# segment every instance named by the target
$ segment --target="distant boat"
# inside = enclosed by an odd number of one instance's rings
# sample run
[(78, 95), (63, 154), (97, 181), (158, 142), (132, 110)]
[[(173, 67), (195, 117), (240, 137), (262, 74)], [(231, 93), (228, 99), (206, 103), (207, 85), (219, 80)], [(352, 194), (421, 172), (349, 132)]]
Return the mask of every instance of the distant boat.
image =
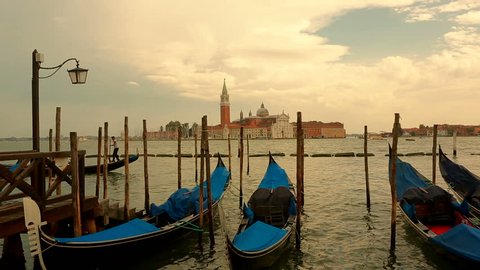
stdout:
[[(125, 159), (122, 159), (116, 162), (112, 162), (107, 164), (107, 171), (111, 171), (122, 167), (125, 166)], [(97, 165), (88, 165), (90, 166), (85, 166), (85, 174), (96, 174), (97, 170)], [(139, 154), (135, 154), (137, 155), (129, 155), (128, 161), (131, 163), (135, 161), (139, 158)], [(100, 172), (103, 173), (103, 168), (104, 166), (103, 162), (100, 166)]]
[(396, 163), (397, 202), (401, 212), (410, 226), (417, 232), (420, 237), (433, 245), (469, 262), (480, 263), (480, 230), (472, 224), (470, 220), (466, 217), (465, 209), (454, 199), (452, 195), (440, 187), (433, 184), (408, 163), (397, 158)]
[[(157, 250), (161, 247), (168, 248), (176, 239), (202, 229), (198, 227), (199, 213), (199, 185), (191, 189), (183, 188), (174, 191), (162, 205), (150, 204), (150, 214), (98, 232), (77, 237), (65, 238), (52, 237), (49, 233), (48, 228), (44, 228), (47, 222), (42, 222), (38, 205), (29, 197), (23, 198), (25, 222), (29, 235), (31, 251), (36, 248), (42, 262), (44, 258), (48, 269), (67, 269), (71, 268), (80, 269), (95, 269), (100, 265), (99, 269), (110, 269), (114, 263), (123, 262), (131, 257), (133, 253), (142, 255), (150, 251)], [(215, 209), (228, 187), (230, 173), (219, 156), (217, 166), (211, 175), (212, 205)], [(207, 205), (207, 182), (204, 182), (204, 197), (203, 205)], [(208, 213), (208, 208), (204, 206), (203, 211), (204, 216)]]
[(407, 138), (404, 140), (409, 141), (415, 141), (415, 139), (413, 138)]
[(270, 154), (269, 164), (265, 175), (257, 189), (250, 198), (247, 206), (245, 205), (243, 209), (243, 216), (239, 226), (237, 232), (232, 240), (227, 237), (227, 245), (231, 263), (234, 269), (238, 268), (249, 269), (256, 269), (269, 267), (284, 254), (289, 245), (291, 235), (295, 235), (296, 212), (295, 191), (284, 169), (280, 167)]

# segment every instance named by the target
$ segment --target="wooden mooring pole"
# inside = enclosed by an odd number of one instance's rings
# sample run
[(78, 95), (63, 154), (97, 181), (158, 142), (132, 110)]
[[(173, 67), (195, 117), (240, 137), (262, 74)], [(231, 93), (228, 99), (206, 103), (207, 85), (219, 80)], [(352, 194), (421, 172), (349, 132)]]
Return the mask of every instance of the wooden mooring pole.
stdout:
[(231, 178), (231, 135), (229, 132), (228, 137), (228, 163), (229, 175), (230, 180)]
[[(55, 150), (56, 152), (60, 151), (61, 129), (61, 107), (56, 107), (56, 111), (55, 128)], [(56, 193), (57, 195), (61, 195), (61, 185), (58, 185), (56, 191)]]
[(79, 176), (79, 172), (78, 143), (77, 132), (70, 132), (71, 161), (71, 166), (72, 188), (72, 206), (74, 211), (73, 216), (73, 228), (74, 236), (77, 237), (82, 235), (81, 211), (80, 207), (81, 203), (80, 197)]
[(456, 157), (457, 155), (457, 131), (456, 129), (453, 133), (453, 156)]
[(144, 167), (144, 176), (145, 198), (144, 205), (146, 213), (148, 214), (150, 213), (149, 192), (149, 182), (148, 167), (148, 163), (147, 134), (147, 126), (145, 118), (143, 121), (143, 136), (142, 134), (143, 139), (143, 143)]
[(365, 169), (366, 189), (366, 198), (367, 208), (369, 212), (370, 210), (371, 205), (370, 202), (370, 198), (369, 179), (368, 158), (368, 129), (366, 125), (364, 127), (364, 159)]
[(240, 160), (240, 166), (239, 185), (239, 208), (242, 209), (243, 203), (243, 160), (244, 156), (243, 151), (244, 151), (243, 142), (244, 129), (242, 126), (240, 129), (239, 154)]
[(104, 122), (104, 146), (103, 165), (103, 199), (107, 199), (108, 197), (108, 181), (107, 177), (108, 169), (108, 158), (109, 147), (108, 126), (108, 122)]
[[(205, 142), (205, 137), (208, 131), (204, 130), (203, 121), (203, 117), (202, 120), (201, 132), (200, 149), (200, 175), (199, 196), (199, 227), (203, 230), (203, 226), (204, 200), (204, 181), (205, 169), (204, 171), (205, 165), (205, 147), (204, 140)], [(198, 239), (199, 243), (199, 247), (201, 251), (203, 250), (202, 241), (202, 235), (203, 235), (202, 231), (199, 231), (199, 235)]]
[(435, 124), (433, 127), (433, 136), (432, 155), (432, 181), (434, 185), (436, 182), (436, 166), (437, 148), (437, 134), (438, 126)]
[(129, 135), (128, 120), (128, 116), (125, 116), (124, 121), (124, 140), (125, 146), (124, 144), (125, 149), (124, 153), (124, 157), (125, 179), (125, 196), (124, 215), (124, 220), (126, 221), (130, 220), (129, 209), (130, 211), (129, 204), (129, 152)]
[(296, 249), (299, 250), (301, 246), (301, 214), (303, 210), (303, 161), (304, 157), (303, 153), (304, 149), (303, 140), (302, 117), (301, 112), (297, 112), (297, 147), (296, 151), (297, 157), (296, 171), (297, 189), (297, 210), (296, 227), (295, 225), (296, 233)]
[(400, 116), (399, 113), (395, 113), (395, 118), (393, 128), (393, 138), (392, 147), (390, 155), (390, 172), (389, 179), (391, 190), (391, 198), (392, 196), (391, 205), (391, 233), (390, 250), (392, 253), (395, 249), (396, 237), (396, 211), (397, 207), (396, 184), (396, 166), (397, 152), (398, 138), (400, 131), (401, 133), (399, 120)]
[(195, 161), (195, 182), (197, 186), (198, 184), (198, 152), (197, 139), (197, 135), (195, 132), (194, 136), (195, 146), (195, 157), (194, 155)]
[(98, 128), (97, 145), (97, 159), (96, 178), (95, 195), (98, 199), (99, 197), (100, 187), (100, 183), (101, 165), (102, 145), (102, 127), (100, 127)]
[(202, 119), (202, 130), (204, 130), (207, 132), (205, 138), (205, 161), (206, 159), (205, 166), (205, 171), (207, 183), (207, 196), (208, 196), (207, 200), (208, 206), (209, 228), (210, 243), (210, 247), (213, 248), (215, 244), (214, 233), (213, 223), (212, 190), (211, 182), (210, 167), (210, 157), (209, 148), (207, 124), (207, 116), (205, 115)]
[[(53, 130), (51, 129), (49, 129), (49, 134), (48, 138), (49, 144), (48, 150), (49, 148), (49, 152), (52, 152), (53, 150)], [(49, 167), (48, 171), (49, 181), (49, 188), (53, 181), (54, 181), (53, 176), (52, 170)]]
[(248, 133), (246, 137), (247, 141), (247, 175), (249, 175), (250, 168), (249, 163), (250, 165), (249, 160), (249, 156), (250, 158), (249, 151), (249, 136)]
[(178, 157), (178, 169), (177, 167), (178, 174), (177, 172), (178, 178), (178, 189), (180, 189), (182, 185), (181, 180), (181, 138), (182, 134), (181, 127), (178, 127), (178, 133), (177, 131), (178, 141), (177, 149)]

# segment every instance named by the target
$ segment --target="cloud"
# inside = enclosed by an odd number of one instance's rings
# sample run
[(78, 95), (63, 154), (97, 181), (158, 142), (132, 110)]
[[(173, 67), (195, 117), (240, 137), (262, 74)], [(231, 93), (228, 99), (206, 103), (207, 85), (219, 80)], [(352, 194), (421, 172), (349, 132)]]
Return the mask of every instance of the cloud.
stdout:
[(127, 82), (128, 85), (136, 87), (139, 87), (141, 85), (137, 82), (133, 81), (131, 81)]
[(475, 10), (477, 11), (470, 11), (464, 14), (462, 14), (456, 17), (455, 20), (458, 23), (464, 25), (476, 25), (480, 24), (480, 10)]
[[(476, 121), (478, 95), (471, 89), (477, 89), (480, 84), (480, 38), (474, 24), (478, 19), (478, 0), (449, 2), (437, 1), (392, 0), (304, 1), (299, 2), (231, 1), (204, 1), (160, 3), (146, 0), (140, 4), (122, 0), (114, 6), (111, 2), (79, 2), (75, 5), (62, 1), (55, 2), (55, 9), (50, 5), (37, 5), (46, 12), (37, 12), (38, 19), (26, 20), (25, 24), (41, 23), (44, 17), (54, 18), (45, 23), (56, 23), (55, 31), (37, 31), (32, 39), (44, 46), (53, 46), (50, 40), (56, 40), (55, 47), (48, 49), (60, 57), (72, 52), (95, 70), (87, 87), (99, 87), (96, 83), (109, 75), (113, 82), (120, 74), (128, 74), (127, 83), (118, 83), (124, 88), (141, 86), (137, 91), (157, 92), (149, 98), (173, 93), (193, 103), (203, 99), (202, 104), (217, 106), (224, 77), (230, 94), (233, 111), (255, 111), (263, 100), (271, 113), (284, 111), (293, 115), (295, 111), (303, 111), (305, 120), (344, 121), (348, 132), (361, 131), (366, 123), (371, 130), (384, 130), (390, 128), (394, 112), (402, 112), (405, 119), (410, 119), (413, 126), (424, 123), (459, 119), (463, 122)], [(442, 36), (431, 46), (435, 49), (425, 57), (390, 55), (376, 62), (362, 63), (347, 63), (342, 60), (352, 51), (346, 44), (335, 44), (316, 33), (342, 15), (348, 16), (349, 10), (387, 8), (405, 14), (408, 22), (449, 20), (444, 17), (454, 18), (458, 25)], [(23, 20), (15, 20), (8, 13), (0, 27), (15, 29), (8, 24), (22, 24)], [(406, 39), (411, 39), (411, 55), (415, 55), (415, 36), (404, 35)], [(441, 113), (439, 108), (455, 108), (458, 113)], [(112, 82), (108, 81), (103, 84), (101, 93), (105, 93)], [(24, 30), (14, 34), (20, 37), (30, 36)], [(128, 98), (129, 91), (123, 95), (116, 95), (117, 99)], [(7, 39), (17, 47), (17, 39)], [(48, 60), (54, 63), (62, 60), (50, 59), (51, 53)], [(138, 102), (143, 102), (140, 95), (136, 95)], [(28, 76), (24, 80), (28, 89)], [(162, 114), (154, 111), (156, 117)]]

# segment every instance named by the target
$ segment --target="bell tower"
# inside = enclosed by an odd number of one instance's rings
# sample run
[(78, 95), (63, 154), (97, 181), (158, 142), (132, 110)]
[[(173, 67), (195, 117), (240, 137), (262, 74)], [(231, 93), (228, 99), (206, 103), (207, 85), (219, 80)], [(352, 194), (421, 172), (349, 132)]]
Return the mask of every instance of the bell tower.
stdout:
[(220, 112), (221, 126), (228, 126), (230, 123), (230, 108), (229, 97), (226, 86), (225, 80), (224, 78), (224, 82), (221, 96), (220, 108)]

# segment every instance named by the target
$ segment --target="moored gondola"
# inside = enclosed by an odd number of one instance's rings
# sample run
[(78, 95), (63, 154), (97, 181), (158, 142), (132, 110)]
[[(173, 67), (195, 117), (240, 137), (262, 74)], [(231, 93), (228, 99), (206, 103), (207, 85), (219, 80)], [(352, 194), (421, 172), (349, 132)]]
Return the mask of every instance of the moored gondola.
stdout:
[(472, 213), (478, 217), (480, 217), (480, 178), (476, 175), (463, 166), (456, 163), (450, 160), (444, 153), (440, 147), (439, 149), (439, 166), (441, 174), (443, 178), (448, 185), (453, 191), (454, 195), (461, 200), (466, 200), (470, 207)]
[[(199, 217), (199, 185), (191, 189), (181, 188), (174, 192), (163, 205), (150, 205), (150, 215), (134, 219), (122, 224), (99, 232), (72, 238), (60, 238), (50, 236), (44, 228), (45, 223), (41, 223), (39, 209), (35, 202), (29, 198), (24, 198), (25, 220), (26, 226), (36, 230), (42, 250), (42, 254), (48, 269), (60, 269), (71, 268), (87, 269), (99, 267), (109, 269), (134, 255), (139, 253), (143, 254), (151, 251), (169, 247), (173, 240), (200, 229), (197, 225)], [(228, 187), (230, 174), (219, 156), (217, 166), (211, 175), (212, 197), (213, 207), (217, 206)], [(208, 212), (206, 199), (204, 199), (204, 215)], [(204, 192), (208, 191), (204, 182)], [(69, 263), (67, 268), (64, 263)], [(203, 198), (207, 198), (206, 193)]]
[(396, 192), (398, 205), (406, 221), (418, 234), (423, 239), (430, 243), (436, 248), (448, 253), (469, 263), (477, 265), (480, 261), (480, 230), (472, 224), (468, 218), (468, 209), (459, 204), (452, 195), (440, 187), (432, 184), (429, 180), (422, 175), (411, 165), (397, 158), (396, 163)]
[(275, 263), (289, 247), (291, 237), (295, 232), (296, 208), (295, 191), (284, 169), (280, 167), (270, 154), (268, 167), (264, 177), (256, 190), (251, 196), (248, 202), (243, 208), (243, 216), (235, 236), (231, 240), (227, 235), (227, 242), (230, 261), (234, 269), (256, 269), (268, 267)]

